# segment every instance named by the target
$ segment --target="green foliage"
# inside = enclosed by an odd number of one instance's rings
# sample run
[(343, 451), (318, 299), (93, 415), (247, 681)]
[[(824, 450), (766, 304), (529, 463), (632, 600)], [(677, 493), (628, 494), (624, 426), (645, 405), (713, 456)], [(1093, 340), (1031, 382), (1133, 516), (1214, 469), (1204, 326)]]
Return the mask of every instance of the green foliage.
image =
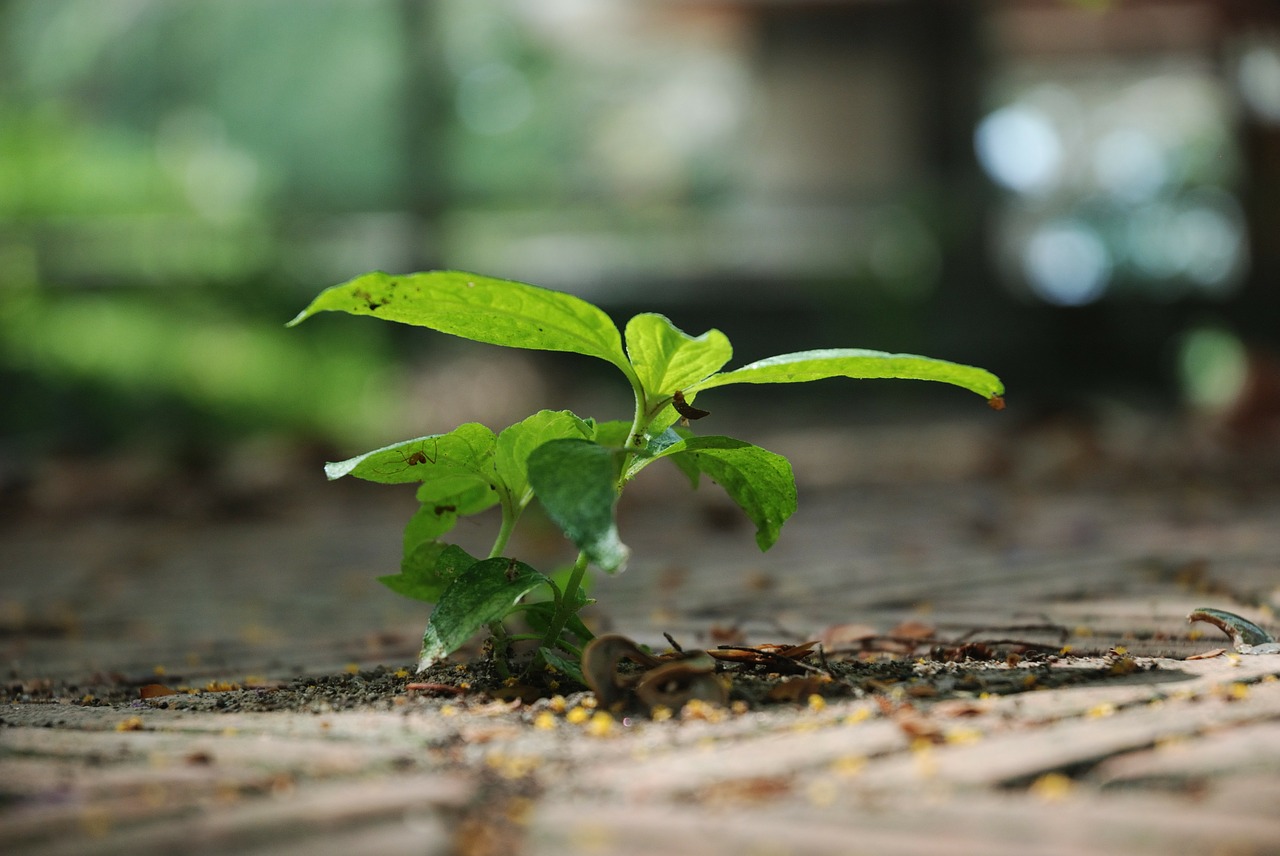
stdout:
[[(605, 360), (618, 368), (632, 387), (636, 405), (632, 421), (593, 422), (566, 411), (541, 411), (495, 434), (482, 424), (463, 424), (450, 433), (415, 438), (325, 466), (331, 480), (348, 475), (386, 484), (417, 483), (420, 507), (406, 526), (401, 571), (380, 581), (403, 595), (435, 604), (423, 641), (419, 670), (448, 657), (480, 629), (488, 627), (503, 653), (512, 642), (536, 641), (537, 661), (577, 676), (580, 648), (592, 635), (576, 614), (589, 603), (582, 584), (589, 563), (611, 573), (623, 570), (629, 553), (618, 532), (614, 511), (620, 492), (646, 465), (668, 458), (697, 486), (703, 474), (717, 482), (755, 525), (758, 547), (769, 550), (796, 509), (796, 487), (789, 462), (782, 456), (740, 440), (721, 436), (698, 436), (674, 423), (707, 415), (691, 405), (697, 393), (735, 383), (797, 383), (832, 377), (936, 380), (970, 390), (1003, 407), (1001, 381), (983, 369), (920, 356), (855, 349), (816, 350), (771, 357), (728, 372), (720, 371), (733, 355), (728, 338), (717, 329), (692, 337), (658, 314), (640, 314), (628, 321), (624, 338), (604, 311), (578, 298), (526, 284), (448, 271), (395, 276), (375, 271), (324, 291), (290, 323), (290, 327), (321, 311), (338, 311), (420, 326), (485, 343), (530, 349), (572, 352)], [(580, 552), (567, 576), (553, 578), (502, 554), (521, 513), (535, 497)], [(481, 561), (440, 540), (460, 518), (496, 506), (502, 509), (502, 524), (489, 556)], [(532, 632), (513, 636), (502, 622), (519, 613)]]
[(562, 439), (549, 442), (535, 450), (528, 460), (528, 473), (531, 486), (549, 515), (589, 560), (607, 572), (622, 571), (630, 551), (620, 541), (614, 519), (614, 506), (618, 497), (618, 479), (620, 472), (620, 452), (587, 440)]

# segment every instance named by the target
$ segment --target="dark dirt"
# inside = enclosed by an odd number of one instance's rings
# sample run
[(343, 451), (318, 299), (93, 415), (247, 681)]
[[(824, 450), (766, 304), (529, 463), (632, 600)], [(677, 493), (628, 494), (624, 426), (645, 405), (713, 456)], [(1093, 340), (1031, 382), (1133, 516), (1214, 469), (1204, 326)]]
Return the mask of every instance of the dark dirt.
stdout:
[[(328, 713), (359, 710), (408, 712), (438, 707), (444, 701), (464, 704), (521, 701), (534, 705), (559, 695), (574, 700), (591, 693), (586, 687), (565, 679), (548, 678), (538, 686), (512, 678), (503, 681), (488, 660), (478, 659), (467, 663), (441, 664), (416, 675), (409, 664), (267, 682), (251, 677), (238, 682), (216, 680), (192, 687), (165, 675), (130, 679), (122, 675), (94, 677), (86, 682), (69, 683), (51, 680), (11, 680), (0, 695), (0, 704), (46, 704), (109, 707), (122, 711), (144, 708), (181, 711)], [(1129, 675), (1154, 669), (1152, 665), (1114, 651), (1101, 658), (1037, 653), (1026, 654), (989, 648), (987, 659), (953, 659), (949, 650), (940, 648), (921, 658), (876, 655), (868, 659), (823, 658), (817, 653), (777, 672), (762, 666), (723, 665), (716, 671), (729, 689), (729, 701), (737, 712), (807, 704), (812, 696), (828, 699), (907, 699), (920, 703), (999, 696), (1072, 686), (1121, 682)], [(634, 702), (618, 713), (644, 714)]]

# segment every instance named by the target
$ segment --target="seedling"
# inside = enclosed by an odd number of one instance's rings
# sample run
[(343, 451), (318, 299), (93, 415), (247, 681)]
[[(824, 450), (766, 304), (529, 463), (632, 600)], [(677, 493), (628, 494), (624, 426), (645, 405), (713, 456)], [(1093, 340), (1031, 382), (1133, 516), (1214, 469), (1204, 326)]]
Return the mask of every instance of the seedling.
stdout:
[[(437, 664), (487, 626), (500, 669), (507, 669), (507, 656), (514, 642), (533, 643), (533, 664), (554, 667), (581, 681), (581, 649), (593, 636), (577, 615), (590, 602), (582, 586), (589, 564), (613, 574), (624, 569), (630, 552), (619, 536), (614, 511), (620, 493), (645, 467), (664, 458), (675, 464), (696, 488), (703, 474), (717, 482), (755, 525), (759, 549), (769, 549), (796, 508), (796, 490), (790, 463), (782, 456), (729, 436), (696, 436), (687, 426), (710, 413), (692, 405), (699, 393), (732, 384), (797, 383), (836, 377), (921, 379), (949, 383), (982, 395), (995, 409), (1003, 408), (1001, 380), (983, 369), (919, 356), (858, 349), (812, 350), (767, 358), (731, 371), (721, 371), (733, 354), (728, 338), (715, 328), (697, 337), (685, 334), (662, 315), (647, 313), (632, 317), (622, 333), (601, 309), (577, 297), (521, 283), (446, 270), (398, 276), (375, 271), (324, 291), (290, 323), (290, 327), (322, 311), (339, 311), (423, 327), (484, 343), (526, 349), (570, 352), (601, 359), (616, 367), (631, 386), (636, 404), (631, 421), (597, 421), (565, 411), (542, 410), (496, 434), (486, 426), (468, 422), (448, 433), (414, 438), (325, 466), (330, 480), (349, 475), (384, 484), (416, 483), (419, 508), (406, 526), (400, 572), (379, 580), (402, 595), (433, 604), (418, 663), (419, 672)], [(535, 498), (578, 549), (576, 561), (564, 575), (548, 575), (503, 554), (522, 513)], [(479, 559), (442, 540), (460, 518), (498, 505), (502, 519), (489, 555)], [(513, 631), (503, 623), (518, 614), (529, 630)]]

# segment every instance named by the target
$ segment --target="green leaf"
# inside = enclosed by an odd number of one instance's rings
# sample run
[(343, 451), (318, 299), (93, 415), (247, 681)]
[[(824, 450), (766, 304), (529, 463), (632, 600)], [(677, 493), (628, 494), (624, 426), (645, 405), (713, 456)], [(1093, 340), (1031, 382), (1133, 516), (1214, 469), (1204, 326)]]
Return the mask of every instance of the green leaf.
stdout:
[(471, 474), (463, 474), (455, 476), (444, 476), (437, 480), (425, 483), (418, 490), (417, 497), (421, 505), (407, 525), (404, 534), (404, 550), (406, 555), (419, 544), (435, 539), (451, 530), (459, 517), (477, 513), (490, 507), (498, 501), (497, 493), (490, 484)]
[(460, 517), (478, 513), (489, 508), (498, 502), (497, 491), (492, 483), (476, 473), (445, 473), (421, 485), (416, 492), (417, 499), (424, 506), (429, 506), (432, 514), (453, 513)]
[(647, 313), (635, 316), (626, 324), (625, 337), (627, 350), (632, 364), (647, 394), (652, 398), (666, 396), (695, 382), (700, 381), (722, 368), (732, 356), (732, 348), (727, 337), (718, 330), (713, 329), (695, 338), (678, 329), (665, 316)]
[(594, 427), (594, 431), (590, 439), (603, 446), (619, 448), (625, 446), (631, 429), (631, 421), (611, 420), (597, 423)]
[(505, 617), (524, 596), (539, 586), (547, 583), (547, 579), (530, 566), (512, 559), (498, 557), (474, 563), (455, 579), (442, 594), (428, 622), (417, 668), (420, 672), (440, 661), (456, 650), (482, 628)]
[(529, 489), (527, 466), (529, 456), (535, 449), (552, 440), (574, 438), (581, 439), (592, 435), (593, 427), (569, 411), (557, 411), (543, 410), (505, 429), (498, 435), (495, 462), (498, 475), (514, 498), (519, 502)]
[(609, 361), (631, 377), (633, 372), (622, 349), (620, 333), (610, 318), (599, 308), (581, 298), (531, 285), (456, 271), (438, 271), (395, 276), (377, 270), (323, 291), (311, 304), (288, 323), (291, 327), (322, 311), (339, 311), (424, 327), (479, 342), (517, 348), (578, 353)]
[[(572, 659), (562, 656), (555, 650), (543, 647), (538, 652), (547, 666), (553, 667), (578, 685), (584, 687), (588, 687), (582, 672), (580, 662), (576, 659)], [(589, 636), (585, 639), (593, 638)]]
[(597, 566), (608, 572), (622, 571), (630, 552), (619, 538), (614, 517), (617, 494), (616, 486), (619, 473), (619, 456), (615, 451), (586, 440), (563, 439), (550, 441), (534, 451), (528, 458), (529, 481), (539, 501), (562, 530)]
[(410, 519), (403, 532), (403, 549), (406, 556), (421, 544), (431, 541), (451, 530), (459, 517), (456, 504), (448, 503), (423, 503)]
[(379, 577), (378, 580), (392, 590), (404, 596), (429, 603), (436, 603), (451, 583), (477, 560), (455, 545), (447, 545), (438, 541), (426, 541), (406, 550), (399, 574)]
[(797, 508), (797, 494), (792, 468), (785, 457), (737, 439), (721, 436), (687, 437), (667, 447), (655, 457), (675, 456), (685, 466), (707, 475), (719, 484), (734, 502), (742, 508), (755, 525), (757, 544), (763, 552), (776, 542), (782, 526)]
[(478, 423), (467, 423), (446, 434), (428, 435), (388, 446), (339, 462), (326, 463), (325, 470), (327, 477), (332, 480), (348, 475), (375, 482), (387, 484), (409, 483), (440, 479), (452, 479), (456, 482), (465, 481), (468, 476), (491, 482), (497, 478), (493, 468), (496, 438), (490, 429)]
[[(527, 605), (524, 611), (524, 616), (529, 626), (534, 632), (542, 634), (547, 631), (554, 616), (555, 604), (549, 600)], [(569, 615), (564, 628), (574, 634), (579, 640), (581, 645), (595, 637), (577, 614)], [(583, 603), (576, 607), (580, 609), (587, 601), (583, 598)]]
[[(689, 430), (681, 428), (667, 427), (651, 438), (645, 448), (637, 451), (636, 455), (632, 458), (624, 474), (624, 481), (630, 481), (645, 467), (657, 460), (666, 457), (684, 473), (693, 487), (697, 488), (700, 472), (692, 461), (676, 453), (683, 449), (685, 440), (694, 436)], [(671, 449), (678, 444), (682, 444), (676, 449)], [(669, 450), (673, 450), (671, 454), (667, 454)]]
[(801, 352), (770, 357), (729, 372), (716, 374), (691, 385), (685, 393), (738, 383), (798, 383), (834, 377), (862, 378), (895, 378), (940, 381), (962, 387), (990, 399), (1000, 396), (1005, 388), (999, 378), (984, 369), (926, 357), (859, 349), (826, 349)]

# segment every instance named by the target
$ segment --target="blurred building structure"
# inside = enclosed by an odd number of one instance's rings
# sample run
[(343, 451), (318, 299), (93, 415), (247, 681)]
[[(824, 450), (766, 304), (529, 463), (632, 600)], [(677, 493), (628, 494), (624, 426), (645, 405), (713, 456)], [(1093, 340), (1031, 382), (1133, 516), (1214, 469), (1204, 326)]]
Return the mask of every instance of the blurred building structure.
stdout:
[[(661, 308), (685, 326), (724, 325), (745, 360), (788, 347), (847, 345), (918, 351), (991, 366), (1025, 399), (1106, 394), (1168, 405), (1177, 394), (1212, 403), (1243, 384), (1250, 353), (1277, 347), (1280, 298), (1280, 5), (1268, 0), (1022, 0), (940, 3), (924, 0), (362, 0), (164, 2), (6, 0), (0, 4), (0, 346), (0, 368), (15, 389), (133, 389), (145, 383), (204, 408), (281, 410), (281, 421), (360, 427), (347, 416), (354, 385), (371, 413), (395, 395), (367, 378), (388, 353), (362, 329), (326, 342), (348, 390), (333, 400), (298, 377), (311, 353), (290, 350), (313, 333), (263, 333), (263, 318), (282, 316), (319, 288), (371, 268), (461, 267), (567, 289), (618, 311)], [(209, 357), (231, 346), (246, 352), (233, 371)], [(266, 361), (291, 367), (272, 378), (246, 369)], [(203, 336), (175, 335), (183, 324), (200, 324)]]

